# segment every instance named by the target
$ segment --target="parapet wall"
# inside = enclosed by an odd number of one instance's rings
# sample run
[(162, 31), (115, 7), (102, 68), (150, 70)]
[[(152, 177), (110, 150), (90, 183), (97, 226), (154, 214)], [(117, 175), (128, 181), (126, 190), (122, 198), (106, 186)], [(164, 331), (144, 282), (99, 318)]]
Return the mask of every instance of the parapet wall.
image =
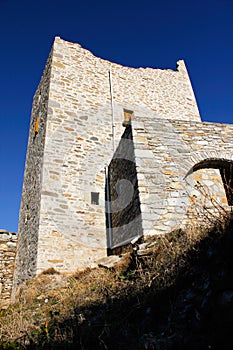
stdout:
[(10, 302), (12, 289), (13, 285), (13, 276), (14, 272), (15, 258), (17, 246), (17, 237), (16, 233), (8, 232), (4, 230), (0, 230), (0, 309), (8, 306)]
[[(65, 109), (74, 110), (80, 109), (84, 112), (89, 110), (96, 111), (98, 107), (107, 105), (111, 108), (110, 100), (109, 71), (111, 71), (111, 79), (114, 104), (130, 109), (130, 105), (136, 113), (142, 112), (142, 109), (147, 109), (154, 113), (171, 119), (192, 120), (200, 121), (200, 116), (188, 73), (183, 59), (177, 62), (177, 70), (165, 69), (141, 68), (135, 68), (123, 66), (100, 58), (95, 56), (89, 51), (77, 44), (68, 42), (56, 37), (53, 48), (53, 73), (51, 79), (51, 88), (50, 92), (51, 106), (57, 112), (61, 106)], [(52, 105), (52, 101), (56, 101), (57, 105)], [(120, 113), (115, 109), (115, 114)]]

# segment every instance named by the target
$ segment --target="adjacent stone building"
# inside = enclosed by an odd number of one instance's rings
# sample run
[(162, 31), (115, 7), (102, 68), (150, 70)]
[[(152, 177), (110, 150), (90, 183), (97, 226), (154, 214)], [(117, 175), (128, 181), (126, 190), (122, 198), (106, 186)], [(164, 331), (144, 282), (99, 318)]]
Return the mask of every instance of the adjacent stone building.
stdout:
[(11, 299), (11, 295), (13, 284), (13, 280), (15, 261), (16, 252), (17, 244), (17, 233), (9, 232), (3, 229), (0, 229), (0, 309), (5, 308), (8, 306)]
[(56, 37), (33, 102), (19, 224), (19, 237), (15, 273), (15, 286), (50, 267), (64, 273), (70, 273), (78, 269), (93, 265), (98, 259), (112, 253), (114, 249), (142, 236), (160, 234), (192, 223), (201, 217), (201, 209), (197, 216), (196, 208), (206, 208), (211, 211), (218, 206), (232, 205), (231, 176), (233, 149), (233, 125), (202, 123), (184, 60), (177, 61), (177, 70), (169, 70), (124, 67), (97, 57), (77, 44), (71, 43)]

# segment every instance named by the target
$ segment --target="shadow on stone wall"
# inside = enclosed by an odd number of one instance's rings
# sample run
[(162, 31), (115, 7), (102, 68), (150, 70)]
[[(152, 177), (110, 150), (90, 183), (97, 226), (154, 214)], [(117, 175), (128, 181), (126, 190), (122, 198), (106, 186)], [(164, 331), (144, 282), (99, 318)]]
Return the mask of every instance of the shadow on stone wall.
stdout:
[(131, 125), (127, 126), (111, 162), (110, 163), (106, 177), (106, 216), (107, 238), (107, 242), (108, 248), (112, 249), (129, 243), (133, 238), (142, 236), (142, 226), (140, 204), (135, 159)]

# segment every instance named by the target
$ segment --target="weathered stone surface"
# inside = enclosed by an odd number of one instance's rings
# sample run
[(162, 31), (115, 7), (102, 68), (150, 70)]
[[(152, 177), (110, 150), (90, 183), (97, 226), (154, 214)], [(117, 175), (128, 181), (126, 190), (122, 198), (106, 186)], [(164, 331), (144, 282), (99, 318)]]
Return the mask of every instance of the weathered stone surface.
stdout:
[[(124, 67), (96, 57), (79, 45), (56, 38), (33, 102), (31, 122), (20, 214), (18, 251), (16, 261), (15, 284), (16, 285), (50, 267), (62, 272), (69, 273), (88, 266), (92, 266), (97, 259), (105, 256), (113, 241), (122, 244), (123, 237), (133, 238), (142, 235), (164, 233), (194, 220), (198, 216), (194, 208), (213, 208), (213, 198), (217, 198), (225, 206), (226, 195), (217, 169), (204, 169), (194, 173), (190, 172), (193, 166), (204, 159), (215, 157), (226, 159), (233, 159), (232, 135), (233, 127), (229, 125), (208, 123), (202, 124), (188, 74), (183, 61), (179, 61), (177, 70), (143, 69)], [(124, 138), (125, 129), (123, 126), (125, 110), (133, 111), (131, 123), (131, 139)], [(111, 163), (111, 206), (107, 210), (106, 189), (107, 167)], [(112, 221), (110, 225), (114, 238), (111, 242), (106, 239), (106, 223), (108, 210)], [(122, 199), (127, 202), (129, 194), (133, 195), (130, 202), (122, 209)], [(39, 116), (39, 127), (35, 132), (35, 123)], [(126, 191), (120, 191), (127, 182)], [(202, 193), (208, 189), (208, 195)], [(124, 196), (119, 199), (119, 192)]]
[(13, 284), (13, 279), (15, 260), (17, 241), (17, 236), (15, 233), (9, 232), (5, 230), (1, 230), (0, 235), (0, 309), (5, 308), (9, 305), (10, 301)]

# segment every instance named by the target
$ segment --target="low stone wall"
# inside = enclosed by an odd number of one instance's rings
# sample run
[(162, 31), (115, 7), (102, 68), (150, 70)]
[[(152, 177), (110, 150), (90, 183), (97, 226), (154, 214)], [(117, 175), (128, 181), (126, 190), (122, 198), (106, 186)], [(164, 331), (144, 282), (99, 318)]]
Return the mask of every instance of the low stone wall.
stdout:
[(8, 306), (10, 302), (13, 283), (13, 277), (14, 271), (15, 259), (17, 244), (17, 233), (8, 232), (4, 230), (0, 230), (0, 309)]

